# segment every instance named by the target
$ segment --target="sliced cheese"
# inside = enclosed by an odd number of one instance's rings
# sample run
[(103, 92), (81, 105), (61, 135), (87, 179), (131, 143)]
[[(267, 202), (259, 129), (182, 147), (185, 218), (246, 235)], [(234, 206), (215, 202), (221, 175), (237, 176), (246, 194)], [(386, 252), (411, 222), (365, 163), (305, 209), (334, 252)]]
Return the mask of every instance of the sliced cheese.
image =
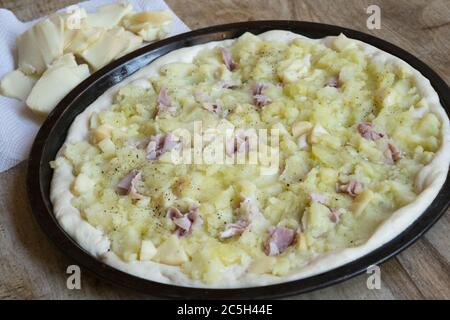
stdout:
[(133, 8), (131, 4), (126, 2), (120, 2), (112, 4), (103, 6), (98, 8), (97, 12), (87, 14), (87, 24), (91, 27), (96, 27), (109, 29), (119, 24), (123, 17), (131, 12)]
[(316, 124), (315, 124), (310, 133), (309, 140), (310, 143), (313, 144), (317, 143), (319, 141), (319, 137), (323, 135), (329, 135), (328, 131), (319, 123), (318, 123)]
[(310, 54), (308, 54), (302, 59), (292, 58), (280, 62), (277, 69), (277, 73), (280, 79), (285, 83), (290, 83), (295, 82), (302, 78), (307, 74), (309, 70), (311, 65), (310, 58)]
[(31, 91), (37, 80), (36, 77), (24, 74), (21, 70), (17, 69), (5, 75), (0, 82), (0, 93), (1, 95), (13, 98), (20, 100), (25, 100)]
[(143, 42), (143, 38), (139, 36), (137, 36), (132, 33), (128, 31), (124, 31), (124, 32), (121, 36), (127, 39), (128, 43), (127, 47), (124, 50), (124, 51), (119, 54), (116, 58), (120, 57), (137, 49), (141, 46)]
[(95, 70), (99, 69), (115, 59), (139, 47), (142, 43), (142, 38), (136, 36), (130, 32), (126, 31), (121, 27), (114, 27), (103, 34), (98, 41), (94, 43), (81, 53), (80, 56)]
[(76, 64), (74, 56), (72, 54), (68, 54), (55, 61), (36, 83), (26, 101), (26, 104), (34, 111), (40, 114), (48, 114), (62, 99), (68, 93), (77, 85), (82, 81), (89, 76), (89, 69), (86, 64), (78, 65)]
[(64, 36), (64, 22), (61, 16), (55, 15), (49, 18), (39, 22), (31, 28), (19, 36), (16, 41), (18, 52), (18, 65), (20, 70), (26, 74), (30, 75), (32, 74), (41, 75), (52, 62), (63, 54)]
[(66, 30), (65, 35), (64, 48), (64, 52), (67, 53), (81, 54), (83, 51), (96, 41), (101, 38), (101, 36), (105, 33), (105, 29), (101, 28), (93, 27), (87, 27), (75, 30)]
[(140, 252), (139, 256), (139, 260), (143, 261), (147, 261), (152, 259), (156, 254), (157, 253), (157, 249), (156, 248), (151, 240), (142, 240)]
[(95, 181), (94, 181), (85, 174), (79, 174), (76, 178), (74, 182), (72, 187), (72, 191), (77, 195), (81, 195), (92, 192), (95, 185)]
[(68, 54), (61, 56), (61, 57), (53, 62), (50, 68), (48, 68), (46, 72), (47, 74), (50, 73), (55, 70), (59, 67), (65, 66), (66, 67), (76, 67), (77, 65), (77, 63), (73, 54)]
[(351, 39), (347, 38), (342, 32), (338, 37), (335, 38), (332, 44), (332, 47), (336, 50), (341, 52), (350, 48), (354, 48), (358, 46), (357, 45), (356, 42)]
[(156, 253), (153, 258), (153, 260), (162, 263), (170, 265), (179, 265), (184, 262), (188, 261), (188, 257), (177, 236), (172, 235), (159, 246)]
[(374, 196), (373, 192), (366, 188), (363, 192), (358, 195), (357, 196), (354, 200), (351, 206), (351, 211), (352, 211), (354, 215), (359, 216), (367, 207), (372, 200)]
[(146, 41), (152, 41), (161, 39), (165, 37), (170, 33), (172, 21), (172, 14), (168, 11), (153, 12), (147, 11), (149, 12), (141, 12), (127, 15), (123, 18), (122, 23), (124, 28), (142, 37)]
[(330, 209), (326, 206), (320, 203), (316, 202), (312, 202), (309, 208), (307, 208), (305, 212), (306, 216), (306, 231), (314, 237), (318, 237), (332, 229), (334, 225), (329, 218), (330, 214)]

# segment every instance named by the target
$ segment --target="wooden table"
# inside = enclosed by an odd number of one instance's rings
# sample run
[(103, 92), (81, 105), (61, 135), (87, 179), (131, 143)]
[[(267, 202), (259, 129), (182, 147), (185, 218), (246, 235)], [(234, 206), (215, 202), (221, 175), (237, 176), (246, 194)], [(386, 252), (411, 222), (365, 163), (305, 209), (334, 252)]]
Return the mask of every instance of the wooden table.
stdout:
[[(193, 29), (229, 22), (263, 19), (288, 19), (320, 22), (348, 27), (372, 34), (394, 43), (411, 52), (434, 68), (450, 84), (450, 0), (372, 0), (368, 1), (354, 0), (313, 0), (309, 1), (281, 0), (219, 0), (166, 0), (180, 18)], [(82, 290), (68, 290), (66, 286), (66, 268), (74, 262), (54, 247), (33, 220), (27, 200), (26, 189), (26, 163), (24, 162), (0, 175), (0, 299), (85, 299), (152, 298), (141, 294), (104, 283), (86, 272), (82, 272)], [(404, 252), (381, 266), (381, 290), (368, 290), (366, 284), (368, 274), (364, 274), (338, 285), (293, 298), (300, 299), (392, 299), (450, 298), (450, 216), (448, 212), (425, 236)], [(41, 16), (76, 2), (71, 0), (0, 0), (0, 7), (12, 10), (23, 21)], [(366, 28), (366, 9), (372, 3), (381, 7), (381, 29), (371, 31)]]

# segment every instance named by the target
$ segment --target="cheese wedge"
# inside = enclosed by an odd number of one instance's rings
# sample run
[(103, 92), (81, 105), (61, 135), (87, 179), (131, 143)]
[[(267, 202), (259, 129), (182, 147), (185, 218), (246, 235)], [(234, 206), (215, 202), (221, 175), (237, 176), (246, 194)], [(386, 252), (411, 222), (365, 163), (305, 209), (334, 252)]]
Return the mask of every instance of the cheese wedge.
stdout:
[(151, 240), (142, 240), (140, 252), (139, 256), (139, 260), (144, 261), (148, 261), (152, 259), (156, 254), (157, 253), (157, 249), (156, 248)]
[(128, 43), (127, 47), (115, 58), (118, 58), (133, 51), (137, 49), (142, 45), (143, 41), (142, 37), (136, 35), (128, 31), (124, 31), (124, 32), (121, 36), (127, 39)]
[(50, 67), (46, 72), (47, 74), (52, 72), (52, 70), (56, 70), (56, 68), (64, 66), (67, 67), (76, 67), (77, 65), (77, 63), (73, 54), (68, 54), (61, 56), (61, 57), (53, 62)]
[(40, 79), (36, 83), (28, 97), (25, 103), (35, 112), (41, 114), (48, 114), (62, 99), (66, 95), (77, 85), (82, 81), (89, 76), (89, 69), (86, 64), (78, 65), (76, 64), (74, 56), (71, 54), (67, 54), (57, 60), (45, 71)]
[(121, 27), (115, 27), (106, 31), (99, 39), (80, 54), (81, 57), (95, 70), (97, 70), (104, 66), (113, 60), (139, 47), (142, 43), (142, 38), (139, 37), (130, 32), (126, 31)]
[(0, 93), (1, 95), (13, 98), (20, 100), (25, 100), (31, 91), (37, 80), (36, 77), (24, 74), (21, 70), (17, 69), (5, 75), (0, 82)]
[(64, 53), (73, 53), (79, 55), (85, 50), (92, 44), (98, 40), (105, 33), (105, 29), (101, 28), (93, 27), (88, 27), (76, 30), (68, 30), (65, 32)]
[(188, 261), (188, 257), (178, 238), (175, 236), (171, 236), (161, 244), (157, 249), (157, 251), (153, 258), (155, 261), (170, 265), (179, 265), (184, 262)]
[(98, 8), (97, 12), (87, 14), (87, 24), (91, 27), (96, 27), (110, 29), (119, 24), (123, 17), (131, 12), (133, 8), (131, 4), (126, 2), (120, 2), (112, 4), (103, 6)]
[(42, 74), (51, 63), (55, 59), (59, 57), (63, 54), (64, 36), (64, 22), (61, 16), (55, 15), (39, 22), (31, 28), (19, 36), (16, 41), (18, 52), (18, 65), (20, 70), (24, 73), (29, 75), (33, 74), (38, 75)]
[(161, 39), (165, 37), (170, 33), (172, 21), (172, 14), (168, 11), (153, 12), (147, 11), (149, 12), (141, 12), (137, 13), (129, 14), (123, 18), (122, 23), (124, 28), (142, 37), (146, 41), (152, 41)]

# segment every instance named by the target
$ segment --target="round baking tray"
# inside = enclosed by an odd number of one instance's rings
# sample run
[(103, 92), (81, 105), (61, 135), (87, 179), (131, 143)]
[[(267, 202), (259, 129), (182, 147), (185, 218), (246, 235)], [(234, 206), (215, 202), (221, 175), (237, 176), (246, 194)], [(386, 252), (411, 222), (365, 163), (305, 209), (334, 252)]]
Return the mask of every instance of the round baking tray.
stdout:
[(370, 266), (380, 264), (402, 251), (414, 242), (424, 233), (444, 214), (450, 203), (450, 180), (449, 176), (436, 198), (423, 214), (409, 227), (394, 239), (381, 247), (354, 261), (327, 272), (307, 278), (268, 286), (230, 289), (211, 289), (195, 288), (164, 284), (147, 280), (122, 272), (103, 263), (90, 255), (75, 242), (59, 225), (52, 212), (52, 205), (49, 198), (50, 183), (53, 172), (49, 165), (64, 142), (68, 129), (75, 118), (79, 114), (109, 88), (121, 81), (159, 57), (176, 49), (214, 41), (238, 37), (245, 32), (257, 34), (271, 30), (287, 30), (313, 38), (318, 38), (343, 33), (350, 37), (370, 44), (394, 55), (407, 62), (430, 80), (448, 114), (450, 109), (450, 90), (446, 83), (428, 66), (407, 52), (388, 42), (361, 32), (336, 26), (309, 22), (291, 21), (278, 21), (253, 21), (214, 26), (178, 35), (143, 47), (109, 64), (89, 77), (68, 94), (49, 115), (38, 133), (33, 145), (28, 164), (27, 182), (29, 199), (35, 218), (48, 237), (64, 252), (85, 268), (106, 281), (147, 293), (153, 296), (171, 298), (228, 299), (271, 298), (303, 293), (338, 283), (364, 272)]

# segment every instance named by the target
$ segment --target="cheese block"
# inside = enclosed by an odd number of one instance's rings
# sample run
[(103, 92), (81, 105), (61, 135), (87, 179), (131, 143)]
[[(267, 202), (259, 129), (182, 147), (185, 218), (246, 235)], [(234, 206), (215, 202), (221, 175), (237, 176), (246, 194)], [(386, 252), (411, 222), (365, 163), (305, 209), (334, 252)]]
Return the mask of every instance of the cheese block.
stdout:
[(24, 74), (21, 70), (17, 69), (11, 72), (10, 72), (4, 76), (0, 82), (0, 93), (1, 95), (13, 98), (20, 100), (25, 100), (32, 89), (37, 80), (36, 77)]
[(130, 32), (126, 31), (121, 27), (115, 27), (106, 31), (99, 39), (80, 54), (81, 57), (96, 71), (108, 63), (124, 54), (129, 52), (139, 47), (142, 43), (142, 38), (139, 37)]
[(66, 30), (65, 34), (64, 43), (64, 52), (67, 53), (81, 54), (88, 47), (99, 39), (105, 33), (105, 29), (101, 28), (87, 26), (87, 27), (79, 29), (73, 30)]
[(160, 245), (157, 249), (157, 251), (153, 258), (154, 260), (165, 264), (172, 265), (179, 265), (184, 262), (188, 261), (188, 257), (178, 238), (175, 236), (171, 236)]
[(87, 24), (92, 27), (97, 27), (109, 29), (119, 24), (122, 19), (126, 14), (130, 13), (133, 9), (131, 4), (126, 2), (121, 2), (103, 6), (98, 8), (97, 12), (87, 14)]
[(63, 54), (64, 36), (64, 22), (61, 16), (55, 15), (38, 23), (18, 37), (16, 41), (18, 53), (18, 65), (20, 70), (24, 73), (29, 75), (33, 74), (38, 75), (42, 74), (45, 70), (54, 60)]
[(54, 62), (36, 83), (26, 101), (26, 104), (34, 111), (40, 114), (48, 114), (62, 99), (69, 92), (82, 81), (89, 76), (89, 69), (86, 64), (78, 65), (76, 64), (74, 56), (71, 54), (67, 54)]
[(124, 17), (122, 21), (124, 28), (142, 37), (146, 41), (152, 41), (162, 39), (170, 33), (171, 28), (172, 14), (168, 11), (162, 11), (158, 12), (142, 12), (130, 14)]
[(142, 46), (143, 41), (142, 37), (134, 35), (134, 34), (128, 31), (124, 31), (124, 32), (121, 36), (128, 40), (128, 44), (126, 47), (116, 58), (120, 57), (133, 51), (137, 49)]

